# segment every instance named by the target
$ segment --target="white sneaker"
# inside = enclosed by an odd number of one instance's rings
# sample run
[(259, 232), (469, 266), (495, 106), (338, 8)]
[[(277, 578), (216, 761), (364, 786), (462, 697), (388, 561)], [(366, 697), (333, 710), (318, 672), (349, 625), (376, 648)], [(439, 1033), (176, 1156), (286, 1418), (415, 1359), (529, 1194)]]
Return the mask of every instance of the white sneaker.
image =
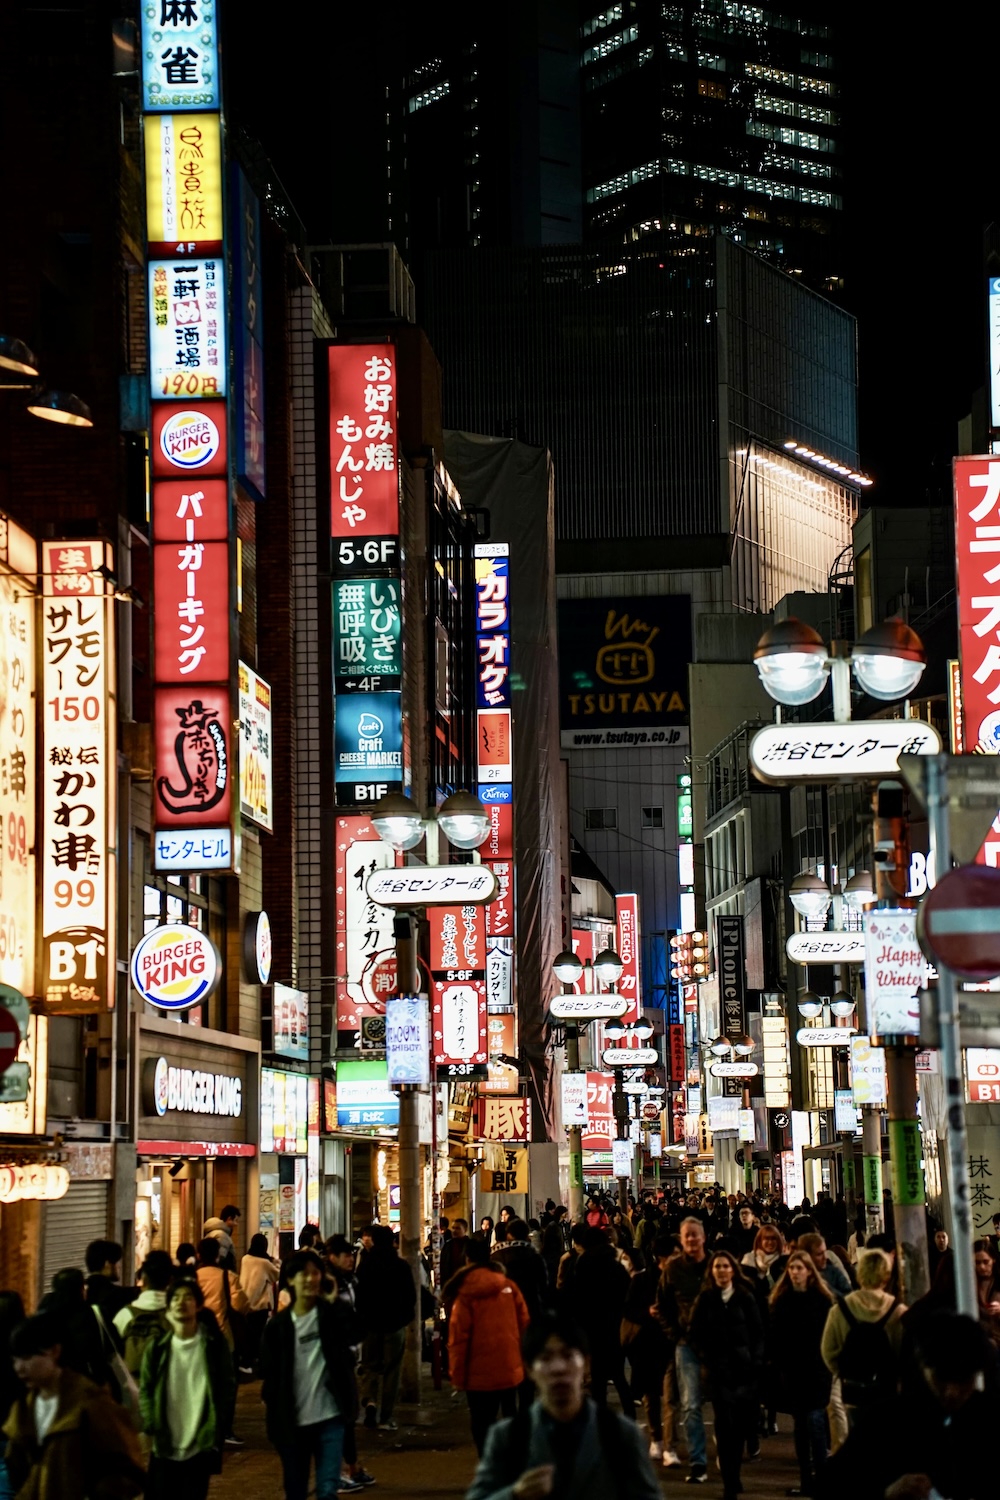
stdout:
[(680, 1465), (681, 1461), (675, 1450), (664, 1449), (662, 1455), (662, 1462), (664, 1467), (671, 1467)]
[(663, 1451), (662, 1442), (658, 1440), (652, 1440), (649, 1447), (649, 1456), (653, 1459), (661, 1459), (663, 1456)]

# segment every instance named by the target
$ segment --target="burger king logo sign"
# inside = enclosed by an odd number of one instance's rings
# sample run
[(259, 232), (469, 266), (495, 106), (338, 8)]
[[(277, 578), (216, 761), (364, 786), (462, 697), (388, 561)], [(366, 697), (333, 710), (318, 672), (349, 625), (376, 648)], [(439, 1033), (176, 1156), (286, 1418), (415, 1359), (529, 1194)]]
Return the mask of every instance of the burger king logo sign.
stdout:
[(204, 1001), (215, 989), (221, 976), (221, 958), (217, 949), (208, 937), (197, 929), (183, 924), (169, 924), (151, 929), (133, 950), (131, 965), (132, 984), (143, 1000), (158, 1009), (173, 1011), (185, 1010)]
[(203, 475), (225, 473), (227, 460), (224, 417), (225, 405), (208, 403), (157, 403), (153, 411), (153, 471), (159, 476)]

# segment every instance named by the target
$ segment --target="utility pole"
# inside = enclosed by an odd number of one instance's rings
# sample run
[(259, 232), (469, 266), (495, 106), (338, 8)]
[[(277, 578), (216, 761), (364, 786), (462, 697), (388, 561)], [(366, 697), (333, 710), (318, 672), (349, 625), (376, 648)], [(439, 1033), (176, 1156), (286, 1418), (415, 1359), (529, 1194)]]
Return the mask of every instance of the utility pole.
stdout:
[[(886, 1038), (885, 1043), (891, 1181), (894, 1225), (900, 1265), (900, 1291), (909, 1306), (930, 1289), (926, 1212), (915, 1066), (915, 1038)], [(880, 782), (874, 796), (875, 893), (879, 907), (907, 905), (905, 898), (909, 861), (908, 823), (905, 814), (905, 792), (900, 782)]]
[[(416, 1085), (402, 1085), (399, 1089), (399, 1115), (398, 1148), (400, 1191), (400, 1254), (411, 1270), (416, 1290), (416, 1304), (414, 1316), (408, 1327), (401, 1371), (400, 1391), (403, 1401), (419, 1403), (422, 1365), (422, 1338), (420, 1252), (422, 1177), (419, 1138), (419, 1106), (420, 1088)], [(419, 994), (419, 981), (415, 919), (408, 914), (398, 914), (393, 922), (397, 970), (397, 989), (402, 996)]]
[[(569, 1174), (568, 1178), (569, 1218), (571, 1223), (580, 1222), (583, 1214), (583, 1172), (582, 1127), (576, 1125), (568, 1127)], [(566, 1058), (567, 1070), (572, 1073), (580, 1073), (579, 1026), (568, 1020), (565, 1025)], [(563, 993), (573, 995), (574, 987), (570, 984), (563, 984)]]
[[(624, 1090), (624, 1070), (621, 1066), (614, 1069), (615, 1079), (613, 1105), (617, 1131), (617, 1140), (622, 1141), (629, 1141), (629, 1116), (628, 1097)], [(618, 1176), (618, 1205), (624, 1214), (628, 1212), (628, 1190), (631, 1176)]]

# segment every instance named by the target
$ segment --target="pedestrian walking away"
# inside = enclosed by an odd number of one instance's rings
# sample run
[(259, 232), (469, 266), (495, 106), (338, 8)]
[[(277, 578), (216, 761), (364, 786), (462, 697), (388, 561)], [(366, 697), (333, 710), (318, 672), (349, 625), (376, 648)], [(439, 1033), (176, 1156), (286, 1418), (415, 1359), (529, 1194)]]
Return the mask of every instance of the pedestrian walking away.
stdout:
[(599, 1408), (585, 1393), (588, 1347), (585, 1333), (564, 1316), (538, 1319), (525, 1334), (522, 1349), (524, 1364), (537, 1392), (532, 1407), (490, 1428), (484, 1452), (465, 1500), (594, 1500), (662, 1500), (660, 1487), (645, 1449), (645, 1439), (636, 1425), (607, 1407)]
[(512, 1416), (516, 1408), (518, 1389), (524, 1378), (520, 1341), (529, 1323), (529, 1310), (518, 1287), (489, 1259), (489, 1247), (482, 1241), (474, 1240), (469, 1243), (467, 1268), (451, 1307), (448, 1348), (449, 1368), (453, 1387), (466, 1392), (473, 1438), (478, 1453), (482, 1453), (486, 1434), (499, 1415)]
[(691, 1344), (689, 1335), (691, 1315), (703, 1287), (707, 1263), (704, 1226), (700, 1219), (689, 1216), (682, 1221), (679, 1229), (680, 1249), (670, 1257), (660, 1276), (656, 1300), (658, 1321), (675, 1347), (674, 1363), (681, 1423), (686, 1437), (690, 1469), (686, 1482), (704, 1484), (707, 1478), (707, 1450), (702, 1408), (701, 1357)]
[(408, 1326), (415, 1318), (417, 1291), (409, 1265), (397, 1255), (392, 1229), (387, 1226), (376, 1225), (371, 1228), (372, 1247), (358, 1263), (356, 1288), (356, 1308), (364, 1331), (360, 1375), (361, 1398), (364, 1405), (364, 1424), (369, 1427), (381, 1426), (388, 1430), (395, 1430), (394, 1410), (398, 1394), (400, 1372)]

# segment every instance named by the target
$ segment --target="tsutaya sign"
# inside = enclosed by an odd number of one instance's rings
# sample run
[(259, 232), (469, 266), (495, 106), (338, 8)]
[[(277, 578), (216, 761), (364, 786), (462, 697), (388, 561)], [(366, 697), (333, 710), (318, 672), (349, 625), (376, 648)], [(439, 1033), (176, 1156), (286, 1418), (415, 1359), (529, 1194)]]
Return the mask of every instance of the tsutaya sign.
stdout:
[(413, 907), (433, 905), (454, 906), (484, 904), (492, 900), (498, 889), (497, 877), (487, 865), (448, 865), (437, 867), (413, 865), (398, 869), (376, 870), (369, 875), (365, 883), (365, 891), (370, 900), (386, 907)]
[(864, 938), (863, 933), (834, 931), (814, 932), (801, 931), (790, 935), (786, 943), (786, 954), (791, 961), (800, 964), (818, 964), (863, 963), (865, 956)]
[(750, 745), (750, 765), (759, 780), (771, 784), (821, 780), (882, 778), (899, 774), (898, 757), (902, 754), (930, 755), (940, 753), (942, 741), (933, 727), (915, 719), (903, 719), (814, 724), (778, 724), (766, 726), (757, 732)]

